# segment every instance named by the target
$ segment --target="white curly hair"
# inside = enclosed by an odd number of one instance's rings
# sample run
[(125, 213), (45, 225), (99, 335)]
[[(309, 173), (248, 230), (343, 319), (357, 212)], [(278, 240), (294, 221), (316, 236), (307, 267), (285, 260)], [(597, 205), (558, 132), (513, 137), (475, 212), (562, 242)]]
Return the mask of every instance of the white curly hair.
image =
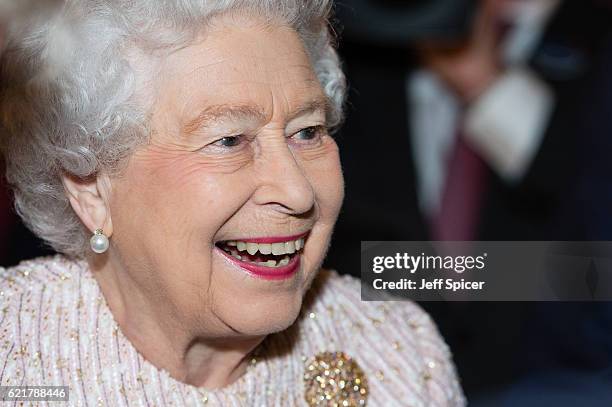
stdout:
[(87, 180), (101, 171), (117, 174), (125, 160), (137, 146), (147, 142), (149, 134), (147, 119), (150, 109), (140, 96), (146, 90), (130, 61), (134, 55), (159, 60), (169, 52), (193, 41), (211, 19), (221, 14), (236, 12), (256, 13), (272, 23), (289, 25), (298, 33), (304, 44), (320, 82), (332, 105), (332, 111), (328, 120), (330, 127), (336, 127), (342, 119), (342, 108), (346, 87), (329, 26), (332, 4), (329, 0), (64, 0), (51, 13), (38, 13), (25, 22), (9, 28), (5, 50), (0, 60), (0, 144), (7, 166), (6, 176), (14, 191), (16, 210), (30, 229), (57, 251), (74, 256), (82, 256), (87, 246), (88, 232), (68, 203), (62, 182), (63, 174)]

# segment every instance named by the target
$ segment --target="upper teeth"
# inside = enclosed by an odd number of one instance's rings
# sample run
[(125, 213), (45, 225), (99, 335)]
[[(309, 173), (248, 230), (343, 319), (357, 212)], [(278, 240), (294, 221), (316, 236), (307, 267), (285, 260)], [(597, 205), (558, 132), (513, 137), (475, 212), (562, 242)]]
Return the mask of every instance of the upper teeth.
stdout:
[(304, 245), (304, 238), (299, 239), (290, 241), (273, 243), (258, 243), (238, 241), (230, 241), (226, 242), (227, 246), (235, 246), (238, 251), (247, 251), (251, 256), (259, 252), (262, 254), (268, 254), (279, 255), (292, 254), (301, 249)]

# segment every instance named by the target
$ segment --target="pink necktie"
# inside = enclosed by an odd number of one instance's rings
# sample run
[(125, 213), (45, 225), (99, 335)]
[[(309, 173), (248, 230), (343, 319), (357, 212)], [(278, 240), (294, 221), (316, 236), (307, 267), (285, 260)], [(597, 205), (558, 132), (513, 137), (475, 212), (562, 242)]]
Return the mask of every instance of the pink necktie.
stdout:
[(477, 230), (482, 198), (486, 183), (487, 167), (485, 163), (466, 143), (460, 133), (456, 140), (448, 165), (447, 176), (439, 213), (432, 221), (432, 239), (441, 241), (448, 240), (469, 241), (477, 238)]
[[(466, 143), (459, 129), (456, 135), (455, 144), (447, 168), (447, 174), (439, 213), (434, 218), (431, 224), (431, 232), (433, 240), (444, 241), (448, 240), (467, 241), (478, 239), (478, 230), (482, 200), (485, 191), (488, 174), (488, 169), (486, 164), (478, 154)], [(496, 24), (497, 41), (502, 42), (507, 34), (513, 29), (515, 21), (499, 20)], [(462, 128), (462, 122), (460, 121), (457, 129)]]

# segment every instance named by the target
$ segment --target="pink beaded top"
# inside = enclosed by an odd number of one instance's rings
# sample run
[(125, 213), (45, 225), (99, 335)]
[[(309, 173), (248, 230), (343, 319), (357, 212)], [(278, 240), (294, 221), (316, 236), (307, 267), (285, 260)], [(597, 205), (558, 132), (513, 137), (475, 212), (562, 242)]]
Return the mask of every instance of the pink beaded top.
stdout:
[[(70, 406), (326, 406), (330, 405), (409, 406), (464, 406), (465, 402), (448, 349), (431, 320), (416, 304), (409, 302), (361, 302), (359, 280), (322, 270), (305, 299), (301, 315), (289, 329), (266, 337), (245, 374), (230, 386), (210, 391), (180, 382), (146, 360), (121, 332), (86, 262), (58, 255), (25, 262), (16, 267), (0, 270), (0, 385), (22, 385), (69, 386)], [(63, 405), (55, 402), (48, 405)]]

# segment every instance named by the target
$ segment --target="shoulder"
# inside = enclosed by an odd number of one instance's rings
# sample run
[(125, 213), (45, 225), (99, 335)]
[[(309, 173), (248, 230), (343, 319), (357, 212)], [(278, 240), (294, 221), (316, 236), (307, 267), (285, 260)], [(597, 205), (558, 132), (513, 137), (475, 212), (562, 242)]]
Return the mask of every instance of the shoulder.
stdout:
[(58, 256), (43, 257), (31, 260), (23, 261), (16, 266), (8, 268), (0, 267), (0, 297), (4, 306), (3, 314), (7, 314), (7, 308), (18, 303), (44, 289), (48, 285), (53, 285), (55, 280), (60, 281), (65, 278), (66, 274), (60, 264), (62, 257)]
[(374, 404), (395, 405), (392, 403), (410, 399), (418, 405), (420, 401), (430, 406), (461, 406), (465, 404), (449, 348), (441, 337), (432, 319), (416, 303), (409, 301), (362, 301), (359, 279), (332, 271), (322, 271), (314, 283), (304, 306), (304, 326), (316, 326), (316, 332), (341, 350), (346, 349), (366, 371), (372, 390), (370, 403)]
[(0, 268), (0, 369), (0, 385), (19, 384), (27, 368), (33, 371), (38, 371), (40, 366), (40, 343), (41, 332), (46, 332), (51, 323), (57, 323), (57, 316), (61, 308), (70, 306), (69, 302), (73, 295), (78, 295), (76, 276), (80, 267), (79, 262), (70, 260), (61, 255), (57, 255), (25, 261), (11, 268)]
[(5, 304), (14, 302), (21, 297), (30, 296), (41, 290), (52, 290), (62, 286), (71, 285), (74, 281), (73, 277), (79, 274), (82, 267), (82, 262), (78, 260), (71, 260), (64, 256), (60, 255), (48, 256), (20, 262), (16, 267), (4, 268), (0, 267), (0, 296)]
[[(45, 256), (27, 260), (21, 261), (18, 265), (10, 267), (0, 267), (0, 281), (4, 281), (9, 278), (28, 277), (26, 281), (31, 281), (30, 276), (36, 280), (43, 280), (48, 281), (49, 279), (60, 278), (61, 274), (67, 275), (74, 273), (75, 266), (82, 268), (82, 264), (83, 260), (77, 259), (72, 259), (66, 256), (59, 254), (54, 255)], [(43, 272), (48, 270), (48, 274)]]
[[(398, 300), (393, 297), (388, 301), (362, 301), (361, 296), (361, 284), (359, 279), (349, 275), (342, 275), (332, 270), (324, 270), (313, 284), (310, 295), (304, 308), (321, 312), (335, 308), (341, 311), (342, 319), (350, 325), (363, 325), (364, 330), (369, 326), (374, 327), (378, 330), (388, 328), (394, 330), (411, 332), (411, 335), (423, 339), (429, 335), (439, 338), (439, 333), (431, 317), (416, 303), (408, 300)], [(448, 347), (444, 345), (445, 350), (448, 351)]]

